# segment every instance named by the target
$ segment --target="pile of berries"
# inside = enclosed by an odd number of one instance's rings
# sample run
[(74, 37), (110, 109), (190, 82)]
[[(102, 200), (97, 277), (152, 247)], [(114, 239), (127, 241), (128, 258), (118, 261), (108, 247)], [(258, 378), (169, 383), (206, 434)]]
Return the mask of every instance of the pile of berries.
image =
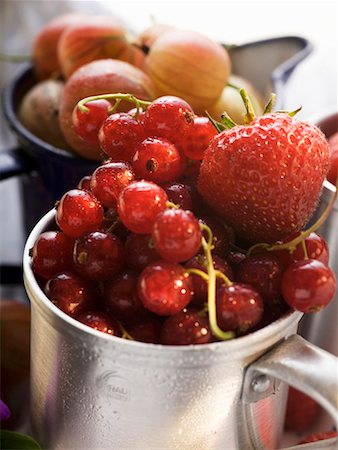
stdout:
[[(55, 227), (39, 236), (31, 252), (33, 271), (48, 298), (65, 313), (95, 329), (112, 335), (140, 341), (170, 345), (203, 344), (244, 335), (270, 323), (291, 309), (314, 313), (327, 305), (334, 296), (336, 281), (334, 273), (328, 266), (328, 249), (325, 240), (315, 233), (316, 224), (306, 231), (298, 232), (282, 242), (251, 246), (204, 201), (198, 190), (198, 174), (208, 143), (220, 134), (207, 117), (198, 117), (184, 100), (170, 96), (160, 97), (151, 103), (142, 101), (128, 94), (112, 94), (85, 99), (78, 104), (73, 113), (73, 125), (79, 136), (87, 142), (99, 142), (105, 159), (92, 174), (82, 179), (77, 187), (65, 193), (56, 206)], [(126, 112), (117, 112), (117, 106), (133, 102), (133, 108)]]

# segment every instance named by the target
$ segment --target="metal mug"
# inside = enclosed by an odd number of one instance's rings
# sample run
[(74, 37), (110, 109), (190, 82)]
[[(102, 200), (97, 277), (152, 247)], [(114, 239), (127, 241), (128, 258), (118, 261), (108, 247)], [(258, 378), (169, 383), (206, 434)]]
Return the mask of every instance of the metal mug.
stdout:
[[(131, 341), (104, 334), (86, 326), (63, 313), (45, 296), (32, 273), (29, 252), (39, 234), (52, 225), (55, 214), (53, 209), (35, 226), (26, 243), (24, 254), (24, 284), (32, 305), (31, 366), (31, 422), (33, 434), (47, 449), (169, 449), (228, 450), (276, 449), (281, 439), (288, 384), (310, 395), (325, 408), (335, 421), (338, 416), (338, 401), (337, 358), (307, 342), (295, 333), (302, 313), (292, 312), (256, 332), (230, 341), (188, 346), (167, 346)], [(309, 444), (301, 448), (336, 448), (336, 440), (326, 440), (313, 446)]]
[[(328, 306), (322, 311), (317, 314), (309, 315), (304, 316), (300, 324), (300, 334), (314, 344), (335, 355), (338, 356), (338, 290), (334, 298)], [(330, 265), (334, 272), (338, 275), (338, 201), (336, 201), (329, 216), (317, 231), (326, 241), (329, 249), (330, 261)], [(315, 123), (324, 133), (328, 138), (336, 132), (338, 132), (338, 112), (325, 113), (321, 118), (313, 118), (311, 121)], [(312, 218), (312, 223), (319, 218), (329, 203), (335, 191), (334, 185), (325, 180), (319, 205)]]

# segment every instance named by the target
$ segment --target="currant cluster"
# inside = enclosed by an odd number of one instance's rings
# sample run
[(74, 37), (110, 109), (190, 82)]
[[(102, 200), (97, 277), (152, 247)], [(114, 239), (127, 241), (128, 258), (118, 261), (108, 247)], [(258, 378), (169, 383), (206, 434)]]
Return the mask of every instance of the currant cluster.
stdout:
[[(262, 327), (276, 319), (291, 308), (306, 312), (317, 311), (330, 302), (334, 294), (336, 283), (334, 274), (328, 266), (328, 249), (325, 241), (312, 230), (294, 235), (286, 242), (269, 245), (256, 245), (250, 248), (236, 237), (233, 230), (203, 202), (196, 188), (199, 166), (205, 150), (217, 131), (207, 118), (195, 116), (191, 107), (184, 100), (170, 96), (161, 97), (149, 104), (127, 94), (113, 94), (87, 99), (76, 107), (73, 114), (73, 123), (78, 135), (88, 142), (99, 142), (106, 159), (91, 174), (81, 180), (76, 188), (66, 192), (56, 206), (56, 221), (54, 230), (41, 233), (32, 250), (32, 269), (48, 298), (65, 313), (87, 325), (108, 334), (141, 341), (171, 345), (202, 344), (243, 335)], [(118, 104), (132, 102), (134, 107), (127, 112), (116, 112)]]

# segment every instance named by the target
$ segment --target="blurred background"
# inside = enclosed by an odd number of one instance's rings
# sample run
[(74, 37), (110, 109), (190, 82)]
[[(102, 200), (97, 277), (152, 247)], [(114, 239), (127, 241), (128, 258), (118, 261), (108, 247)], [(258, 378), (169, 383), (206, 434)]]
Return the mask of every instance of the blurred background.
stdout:
[[(161, 23), (198, 31), (222, 43), (239, 45), (273, 37), (286, 36), (299, 36), (308, 39), (313, 46), (313, 51), (298, 65), (288, 81), (284, 94), (284, 107), (292, 110), (302, 105), (299, 117), (313, 119), (337, 109), (337, 1), (286, 1), (271, 0), (265, 1), (205, 1), (201, 0), (169, 1), (162, 0), (152, 1), (56, 1), (42, 0), (36, 1), (0, 0), (0, 54), (29, 56), (34, 38), (43, 25), (52, 18), (69, 11), (80, 11), (98, 13), (110, 13), (123, 21), (132, 33), (138, 33), (154, 23)], [(0, 225), (1, 229), (0, 246), (0, 261), (2, 265), (20, 264), (26, 233), (23, 228), (17, 179), (10, 179), (0, 183)], [(0, 85), (2, 90), (19, 68), (20, 64), (6, 61), (0, 57)], [(0, 151), (16, 146), (16, 140), (1, 115), (0, 132)], [(18, 291), (13, 291), (16, 287), (2, 285), (2, 297), (25, 295)]]

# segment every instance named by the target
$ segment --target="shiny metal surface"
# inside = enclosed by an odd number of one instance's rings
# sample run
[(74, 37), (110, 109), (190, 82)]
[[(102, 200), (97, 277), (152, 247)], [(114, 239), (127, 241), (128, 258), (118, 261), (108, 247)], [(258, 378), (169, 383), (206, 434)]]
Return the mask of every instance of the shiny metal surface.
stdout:
[[(245, 450), (256, 448), (276, 449), (282, 430), (287, 385), (271, 381), (275, 391), (254, 402), (251, 409), (254, 413), (250, 416), (245, 416), (241, 396), (245, 369), (267, 351), (276, 346), (283, 349), (285, 338), (295, 334), (302, 314), (295, 312), (250, 335), (230, 341), (197, 346), (174, 347), (139, 343), (109, 336), (91, 329), (65, 315), (50, 302), (39, 288), (30, 268), (29, 250), (39, 234), (49, 223), (55, 214), (52, 210), (37, 225), (27, 241), (24, 258), (24, 279), (27, 292), (32, 304), (31, 379), (31, 418), (33, 431), (45, 448), (51, 449), (179, 449), (210, 450), (214, 449)], [(262, 384), (258, 391), (264, 391), (264, 386), (270, 387), (270, 383)], [(289, 382), (295, 382), (291, 372)], [(289, 359), (294, 360), (294, 355), (288, 354)], [(255, 431), (255, 435), (250, 434), (250, 429)], [(252, 422), (248, 430), (248, 419)]]
[[(338, 363), (336, 357), (311, 344), (298, 335), (294, 335), (287, 338), (282, 344), (275, 347), (249, 366), (244, 380), (243, 391), (243, 396), (244, 404), (248, 404), (251, 400), (253, 388), (258, 387), (253, 381), (263, 377), (282, 381), (305, 393), (316, 400), (331, 416), (332, 420), (336, 427), (338, 426)], [(261, 448), (262, 442), (259, 428), (255, 427), (256, 425), (255, 420), (251, 420), (252, 412), (248, 406), (244, 411), (245, 422), (248, 428), (248, 434), (252, 437), (250, 442), (254, 442), (254, 448)], [(328, 448), (318, 442), (316, 449)], [(267, 386), (269, 389), (269, 385), (265, 382), (261, 387)], [(335, 440), (335, 445), (338, 446), (338, 440)]]

